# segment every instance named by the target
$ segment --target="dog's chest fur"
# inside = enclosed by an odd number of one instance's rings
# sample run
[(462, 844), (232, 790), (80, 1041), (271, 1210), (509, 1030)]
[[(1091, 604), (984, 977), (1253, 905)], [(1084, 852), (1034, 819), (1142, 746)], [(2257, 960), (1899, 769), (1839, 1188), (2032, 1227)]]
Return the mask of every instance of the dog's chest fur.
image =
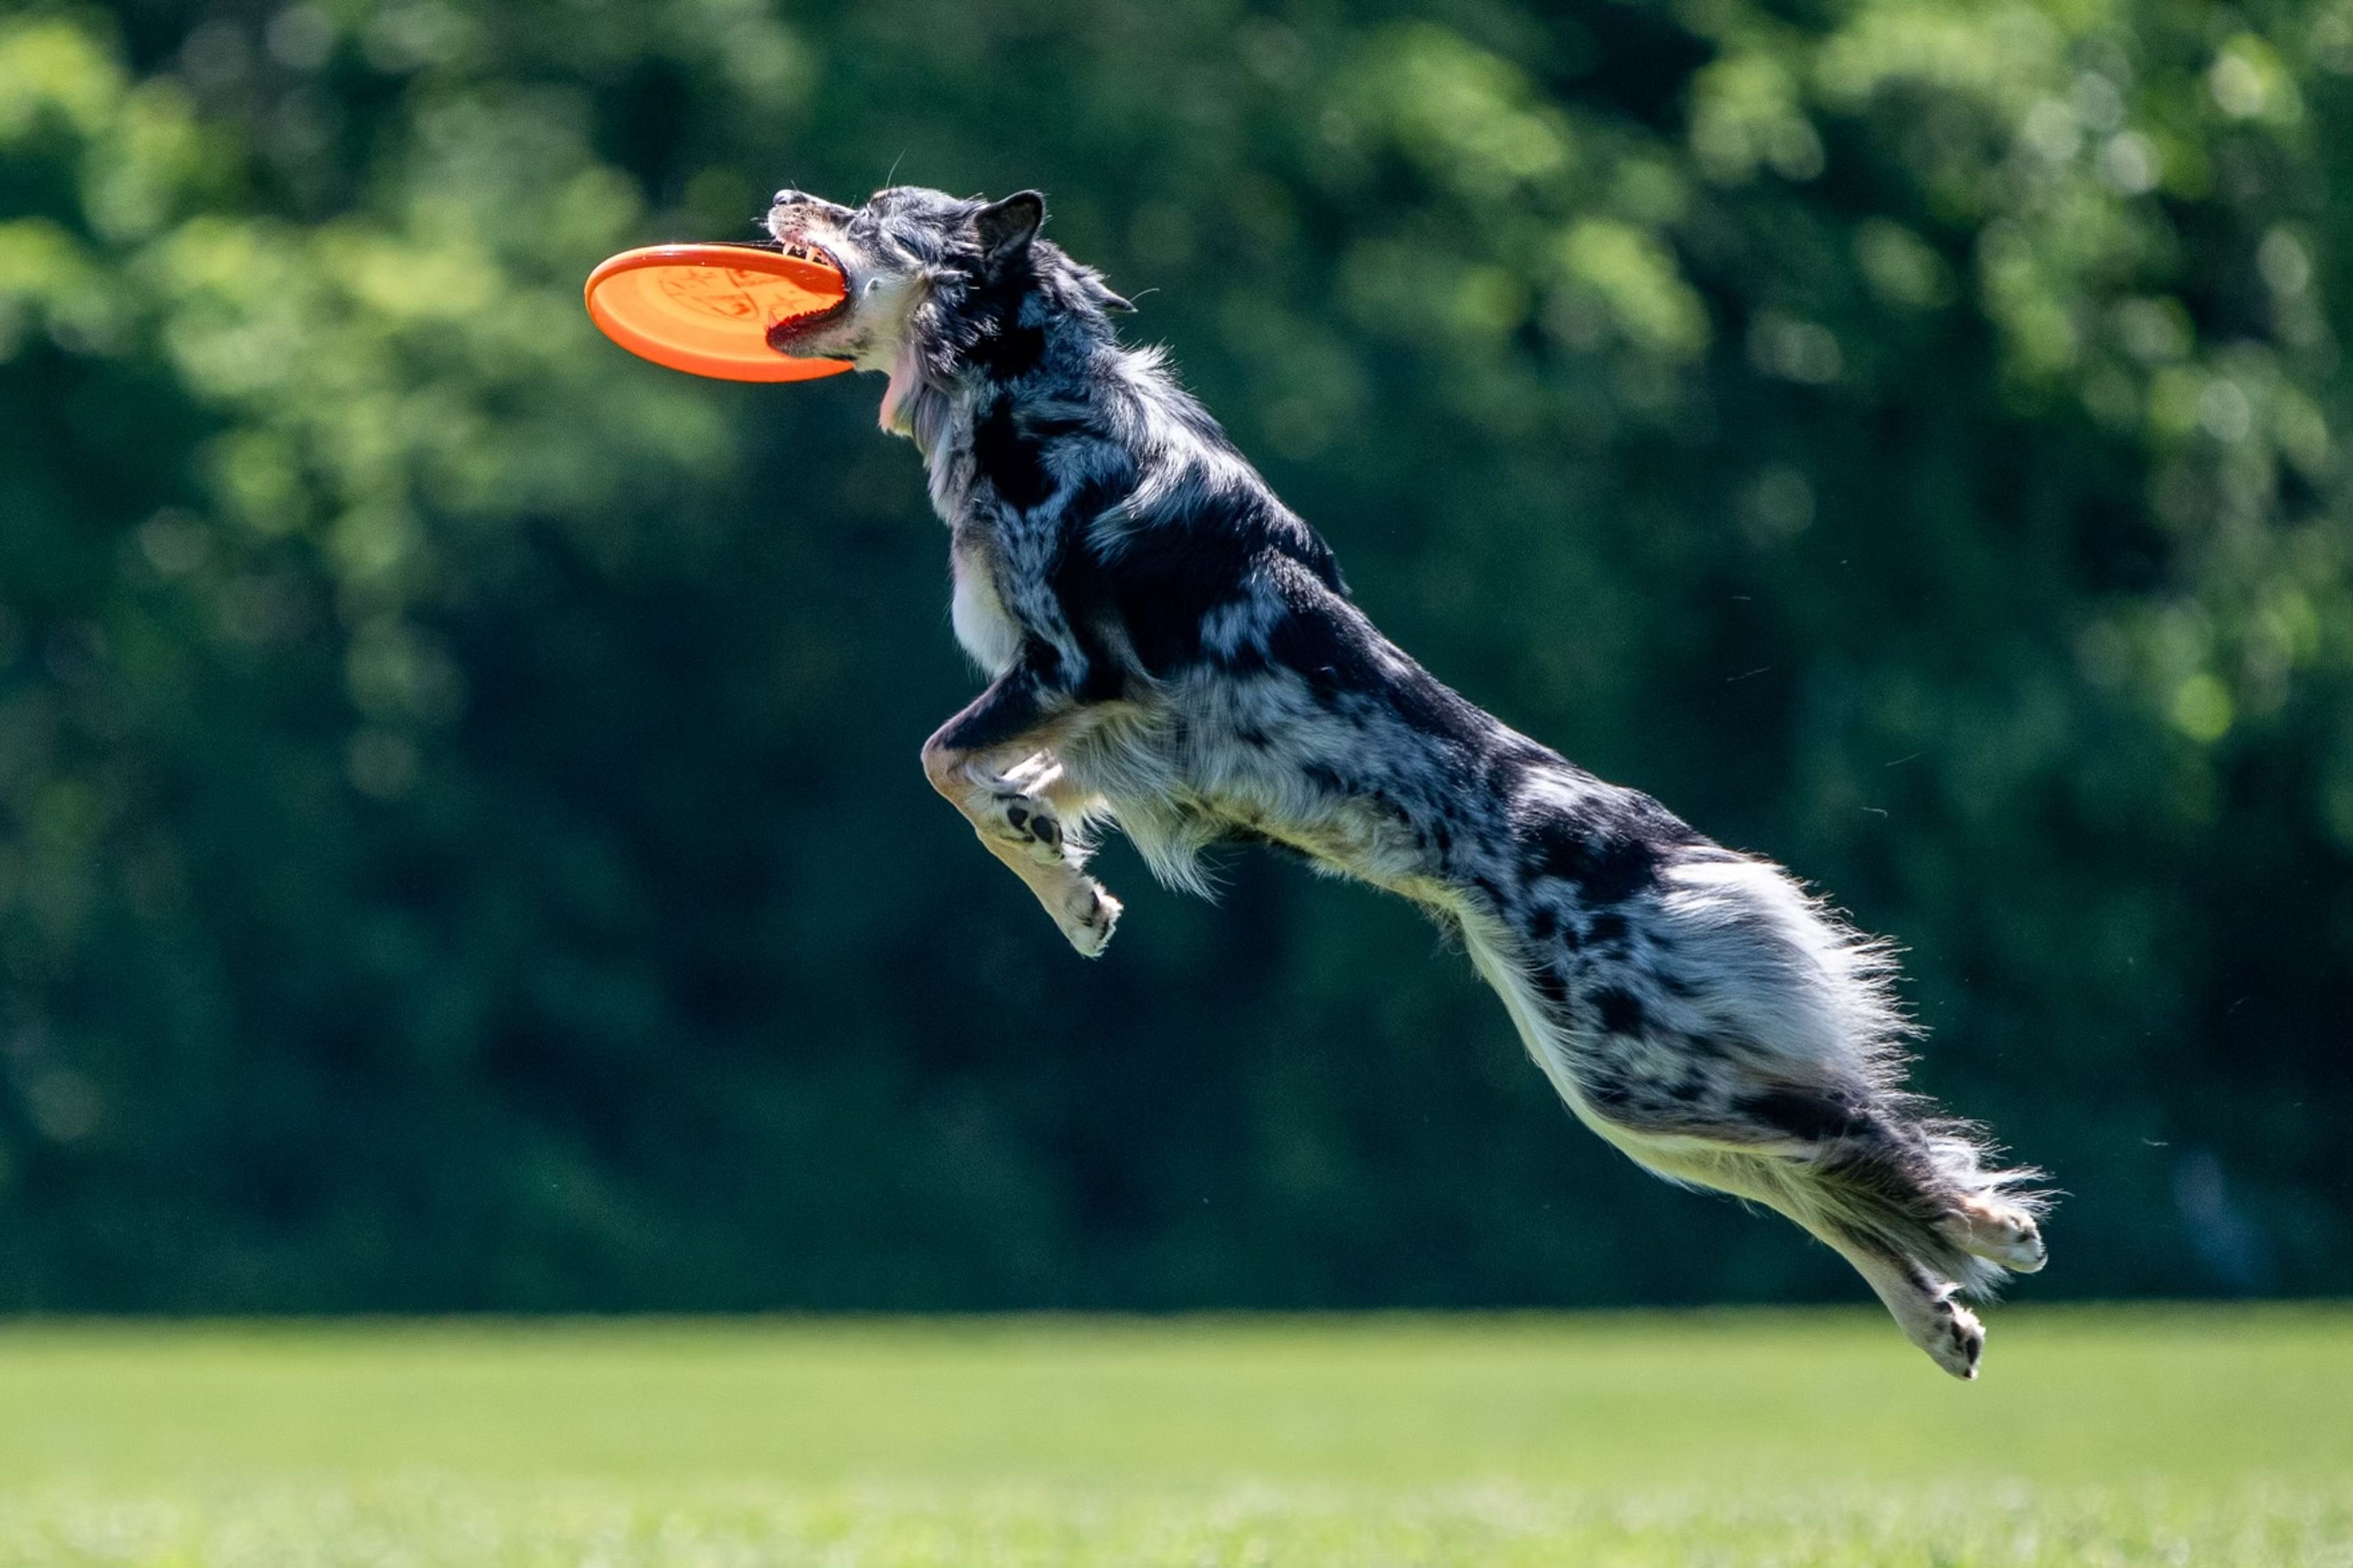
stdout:
[(1021, 625), (1008, 610), (999, 586), (998, 518), (971, 504), (976, 471), (969, 399), (950, 396), (935, 386), (919, 384), (898, 394), (890, 406), (888, 426), (913, 440), (927, 460), (929, 495), (936, 512), (950, 528), (951, 623), (958, 643), (976, 666), (992, 677), (1000, 676), (1018, 662), (1025, 635)]
[(956, 639), (975, 663), (992, 677), (1002, 675), (1018, 661), (1023, 639), (1022, 628), (1007, 610), (997, 588), (996, 554), (988, 532), (980, 527), (956, 530), (951, 543), (952, 595), (951, 620)]

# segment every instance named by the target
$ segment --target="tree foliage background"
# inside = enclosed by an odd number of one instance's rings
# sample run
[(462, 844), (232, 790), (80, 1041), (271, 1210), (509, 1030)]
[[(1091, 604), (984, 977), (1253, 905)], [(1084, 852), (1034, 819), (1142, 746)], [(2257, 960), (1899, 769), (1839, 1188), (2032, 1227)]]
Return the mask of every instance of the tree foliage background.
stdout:
[(653, 238), (742, 237), (781, 183), (852, 199), (886, 180), (1051, 194), (1053, 236), (1144, 301), (1128, 336), (1167, 342), (1208, 403), (1342, 552), (1364, 604), (1446, 679), (1602, 773), (1652, 790), (1715, 837), (1779, 858), (1909, 950), (1908, 999), (1931, 1031), (1920, 1077), (2067, 1188), (2042, 1294), (2353, 1289), (2353, 510), (2342, 347), (2353, 290), (2353, 5), (2181, 0), (1434, 0), (1433, 4), (902, 0), (123, 2), (112, 9), (11, 1), (0, 14), (0, 1304), (181, 1310), (1556, 1304), (1854, 1295), (1837, 1264), (1786, 1227), (1649, 1181), (1567, 1122), (1467, 969), (1409, 910), (1240, 856), (1218, 908), (1152, 892), (1132, 857), (1108, 858), (1131, 916), (1104, 962), (1082, 964), (922, 782), (913, 748), (973, 688), (944, 626), (943, 550), (910, 449), (874, 435), (871, 382), (758, 389), (695, 382), (632, 360), (593, 333), (577, 290), (603, 255)]

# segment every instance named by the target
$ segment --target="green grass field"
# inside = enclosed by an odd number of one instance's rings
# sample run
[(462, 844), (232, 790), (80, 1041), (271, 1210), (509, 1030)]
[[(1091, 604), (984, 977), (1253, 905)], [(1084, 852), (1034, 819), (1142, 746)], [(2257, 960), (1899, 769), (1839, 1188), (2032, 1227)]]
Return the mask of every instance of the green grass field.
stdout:
[(2334, 1564), (2353, 1568), (2353, 1310), (2066, 1310), (2000, 1313), (1982, 1383), (1954, 1384), (1865, 1312), (1570, 1317), (411, 1323), (309, 1326), (21, 1325), (0, 1331), (0, 1563), (301, 1568), (305, 1565), (639, 1565), (1112, 1563), (1191, 1564)]

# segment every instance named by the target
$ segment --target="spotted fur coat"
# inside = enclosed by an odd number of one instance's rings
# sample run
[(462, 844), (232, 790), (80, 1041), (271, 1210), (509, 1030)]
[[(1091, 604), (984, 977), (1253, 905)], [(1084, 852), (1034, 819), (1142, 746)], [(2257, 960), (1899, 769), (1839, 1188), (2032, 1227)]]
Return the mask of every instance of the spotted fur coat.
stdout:
[(1984, 1331), (1957, 1296), (2044, 1261), (2031, 1172), (1991, 1168), (1983, 1137), (1905, 1090), (1885, 949), (1851, 931), (1776, 866), (1715, 844), (1645, 795), (1599, 780), (1470, 703), (1384, 637), (1352, 598), (1324, 540), (1284, 505), (1153, 350), (1123, 347), (1112, 320), (1127, 304), (1039, 233), (1045, 204), (1032, 192), (989, 203), (894, 187), (853, 208), (782, 191), (767, 221), (779, 246), (834, 260), (849, 285), (839, 307), (770, 327), (772, 347), (888, 374), (881, 423), (914, 441), (951, 539), (955, 633), (990, 682), (924, 746), (926, 773), (1085, 955), (1103, 950), (1121, 907), (1085, 870), (1092, 831), (1115, 825), (1168, 883), (1202, 889), (1199, 852), (1222, 840), (1268, 842), (1413, 900), (1458, 930), (1476, 968), (1502, 997), (1532, 1058), (1580, 1121), (1669, 1180), (1727, 1192), (1784, 1214), (1852, 1261), (1907, 1334), (1949, 1373), (1974, 1376)]

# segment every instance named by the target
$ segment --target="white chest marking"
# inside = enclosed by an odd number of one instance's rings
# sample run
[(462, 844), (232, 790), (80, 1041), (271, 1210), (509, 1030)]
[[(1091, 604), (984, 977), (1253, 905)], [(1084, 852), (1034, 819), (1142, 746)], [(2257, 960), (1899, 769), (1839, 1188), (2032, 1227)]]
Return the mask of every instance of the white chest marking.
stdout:
[(951, 606), (952, 626), (959, 642), (972, 658), (992, 677), (1001, 675), (1018, 661), (1022, 641), (1020, 628), (1005, 609), (995, 586), (987, 556), (976, 552), (956, 551), (952, 554), (955, 583)]

